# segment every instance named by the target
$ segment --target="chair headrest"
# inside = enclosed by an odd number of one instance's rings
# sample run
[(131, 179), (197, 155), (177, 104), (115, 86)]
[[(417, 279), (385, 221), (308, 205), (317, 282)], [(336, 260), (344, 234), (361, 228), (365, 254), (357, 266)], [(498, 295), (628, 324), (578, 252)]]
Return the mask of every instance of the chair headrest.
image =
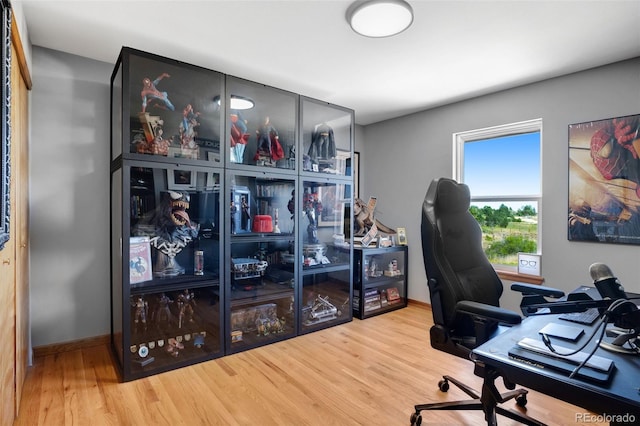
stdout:
[(470, 192), (469, 187), (465, 184), (459, 183), (454, 180), (445, 178), (439, 178), (437, 185), (437, 199), (436, 203), (438, 210), (442, 213), (460, 213), (468, 211), (470, 206)]

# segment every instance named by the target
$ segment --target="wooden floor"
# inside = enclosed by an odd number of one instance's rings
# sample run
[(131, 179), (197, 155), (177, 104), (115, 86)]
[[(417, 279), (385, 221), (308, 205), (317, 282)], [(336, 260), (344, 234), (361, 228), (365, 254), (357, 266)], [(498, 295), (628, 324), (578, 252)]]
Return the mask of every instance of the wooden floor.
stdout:
[[(439, 392), (437, 383), (443, 373), (460, 378), (479, 389), (481, 380), (473, 375), (471, 362), (431, 349), (428, 339), (428, 330), (431, 324), (431, 311), (423, 306), (412, 304), (407, 308), (362, 321), (356, 319), (349, 323), (267, 346), (128, 383), (119, 383), (109, 349), (105, 345), (38, 357), (28, 372), (19, 415), (15, 425), (273, 425), (408, 425), (415, 404), (468, 398), (452, 385), (448, 393)], [(575, 413), (585, 413), (584, 409), (567, 404), (532, 391), (528, 397), (527, 414), (551, 425), (578, 425)], [(484, 420), (482, 412), (424, 412), (422, 424), (482, 424)], [(500, 416), (499, 425), (517, 424)], [(516, 408), (515, 402), (507, 402), (507, 407)]]

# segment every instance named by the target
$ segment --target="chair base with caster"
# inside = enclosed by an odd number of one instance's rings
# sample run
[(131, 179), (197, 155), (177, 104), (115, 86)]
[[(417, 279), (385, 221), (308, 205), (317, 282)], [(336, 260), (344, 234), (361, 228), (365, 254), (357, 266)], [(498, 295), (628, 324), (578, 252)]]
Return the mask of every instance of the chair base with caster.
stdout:
[[(504, 416), (530, 426), (544, 426), (545, 424), (517, 411), (497, 406), (500, 404), (515, 398), (517, 406), (526, 407), (528, 390), (522, 389), (517, 389), (502, 393), (498, 391), (495, 385), (495, 379), (500, 376), (493, 370), (483, 369), (484, 382), (481, 394), (454, 378), (445, 375), (438, 385), (442, 392), (448, 392), (450, 382), (470, 396), (472, 400), (466, 400), (416, 405), (415, 411), (410, 418), (411, 426), (420, 426), (422, 421), (421, 411), (430, 410), (479, 410), (485, 412), (485, 419), (489, 426), (497, 425), (497, 414)], [(513, 389), (513, 386), (506, 382), (507, 387)]]

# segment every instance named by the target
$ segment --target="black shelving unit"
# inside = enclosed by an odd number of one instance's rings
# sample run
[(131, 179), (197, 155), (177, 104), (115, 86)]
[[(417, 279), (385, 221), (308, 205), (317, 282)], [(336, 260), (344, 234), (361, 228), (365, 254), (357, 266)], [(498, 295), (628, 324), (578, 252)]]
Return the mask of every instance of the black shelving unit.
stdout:
[(398, 309), (407, 307), (408, 284), (407, 278), (408, 264), (408, 246), (395, 246), (393, 247), (375, 248), (355, 247), (354, 252), (354, 284), (353, 313), (356, 318), (363, 319)]

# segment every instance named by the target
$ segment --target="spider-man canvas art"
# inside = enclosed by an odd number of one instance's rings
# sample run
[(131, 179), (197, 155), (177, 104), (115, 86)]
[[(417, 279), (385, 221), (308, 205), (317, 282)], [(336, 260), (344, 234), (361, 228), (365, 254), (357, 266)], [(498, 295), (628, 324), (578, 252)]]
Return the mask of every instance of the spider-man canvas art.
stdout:
[(568, 239), (578, 241), (595, 241), (615, 243), (640, 244), (640, 114), (601, 120), (569, 125), (569, 192), (568, 215)]

